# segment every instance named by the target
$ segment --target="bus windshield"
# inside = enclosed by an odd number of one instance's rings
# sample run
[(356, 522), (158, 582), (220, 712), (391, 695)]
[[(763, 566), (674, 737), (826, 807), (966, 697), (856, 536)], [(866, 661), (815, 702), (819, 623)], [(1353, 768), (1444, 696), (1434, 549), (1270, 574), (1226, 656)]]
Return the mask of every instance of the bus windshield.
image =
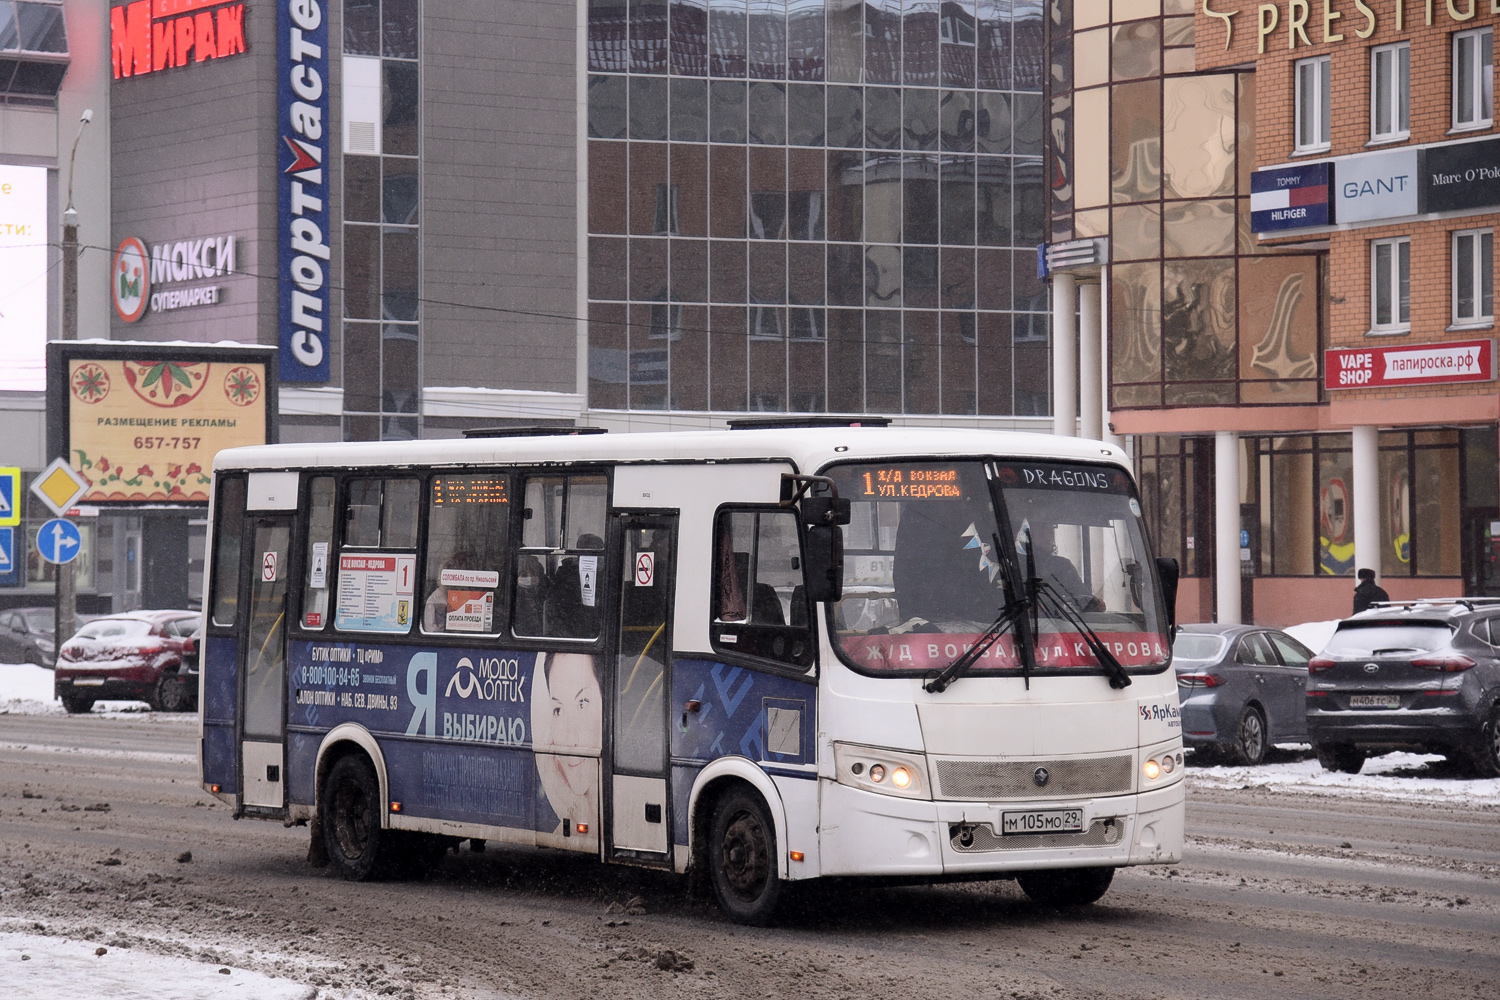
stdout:
[[(862, 672), (911, 676), (942, 670), (975, 644), (1006, 607), (1008, 588), (1034, 578), (1038, 597), (1032, 667), (1039, 673), (1103, 673), (1078, 624), (1087, 625), (1127, 669), (1162, 670), (1170, 657), (1165, 617), (1131, 479), (1118, 467), (1049, 461), (902, 461), (837, 466), (826, 472), (852, 502), (852, 520), (845, 528), (844, 597), (834, 612), (835, 645), (846, 662)], [(969, 671), (973, 674), (1020, 672), (1025, 664), (1013, 628), (984, 653)]]

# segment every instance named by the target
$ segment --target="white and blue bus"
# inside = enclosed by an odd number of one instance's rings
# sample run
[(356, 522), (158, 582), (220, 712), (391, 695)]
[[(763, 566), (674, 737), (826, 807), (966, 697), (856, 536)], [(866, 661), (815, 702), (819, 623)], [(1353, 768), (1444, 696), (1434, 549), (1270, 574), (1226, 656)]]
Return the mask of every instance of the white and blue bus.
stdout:
[(787, 882), (834, 875), (922, 881), (1014, 877), (1035, 900), (1078, 905), (1101, 897), (1119, 866), (1178, 862), (1183, 842), (1182, 742), (1169, 644), (1176, 564), (1153, 559), (1126, 455), (1098, 442), (999, 432), (906, 429), (792, 418), (789, 426), (640, 434), (481, 432), (460, 440), (279, 445), (222, 451), (215, 460), (201, 689), (202, 785), (241, 815), (310, 824), (313, 850), (354, 880), (430, 865), (461, 840), (542, 846), (705, 876), (732, 919), (767, 922)]

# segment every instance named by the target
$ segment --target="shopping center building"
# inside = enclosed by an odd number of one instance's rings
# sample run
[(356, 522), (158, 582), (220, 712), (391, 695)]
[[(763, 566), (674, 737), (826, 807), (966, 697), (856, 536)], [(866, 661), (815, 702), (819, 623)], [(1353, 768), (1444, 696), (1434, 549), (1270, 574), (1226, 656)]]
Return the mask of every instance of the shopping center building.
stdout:
[(1160, 549), (1184, 563), (1183, 612), (1188, 619), (1285, 623), (1348, 615), (1356, 567), (1374, 568), (1392, 597), (1500, 594), (1493, 229), (1500, 216), (1500, 134), (1495, 131), (1492, 78), (1496, 7), (1486, 3), (1302, 2), (1253, 6), (1169, 0), (1053, 0), (1047, 20), (1052, 61), (1049, 237), (1054, 309), (1061, 321), (1080, 315), (1079, 385), (1104, 393), (1092, 404), (1113, 431), (1132, 439)]
[[(110, 3), (0, 0), (0, 12), (60, 9), (73, 56), (60, 85), (30, 108), (61, 138), (26, 162), (46, 169), (49, 247), (37, 267), (57, 269), (58, 196), (77, 113), (63, 96), (76, 78), (105, 81), (79, 152), (108, 155), (82, 226), (79, 337), (134, 341), (279, 345), (281, 441), (452, 437), (473, 426), (579, 423), (623, 430), (722, 426), (728, 416), (769, 412), (884, 413), (899, 422), (1050, 430), (1048, 294), (1037, 276), (1035, 247), (1045, 240), (1042, 86), (1046, 66), (1041, 3), (979, 0), (523, 0), (114, 0)], [(186, 567), (201, 566), (201, 508), (101, 514), (96, 527), (129, 549), (82, 592), (86, 610), (193, 598), (192, 568), (175, 573), (167, 590), (121, 577), (135, 552), (172, 550)], [(4, 440), (0, 462), (34, 472), (51, 455)], [(7, 414), (28, 408), (38, 429), (44, 403), (38, 387), (0, 397)], [(33, 603), (49, 589), (40, 563), (32, 580), (0, 599)], [(10, 104), (0, 105), (0, 164), (13, 162)], [(44, 339), (56, 336), (60, 286), (52, 289)]]

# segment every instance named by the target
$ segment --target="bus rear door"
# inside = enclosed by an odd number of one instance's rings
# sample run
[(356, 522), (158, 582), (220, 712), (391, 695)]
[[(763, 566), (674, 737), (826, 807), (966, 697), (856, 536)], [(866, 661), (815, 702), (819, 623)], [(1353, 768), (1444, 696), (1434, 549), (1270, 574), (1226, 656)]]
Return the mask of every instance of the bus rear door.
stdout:
[(237, 633), (245, 638), (240, 647), (240, 733), (242, 806), (276, 810), (284, 808), (284, 753), (285, 735), (287, 600), (291, 570), (290, 560), (297, 491), (296, 473), (259, 473), (249, 476), (249, 501), (244, 536), (250, 541), (245, 569), (249, 599), (240, 601)]
[(612, 742), (610, 790), (610, 854), (642, 861), (668, 863), (670, 840), (670, 796), (668, 792), (667, 692), (671, 691), (671, 612), (674, 596), (677, 515), (673, 514), (628, 514), (619, 516), (620, 560), (616, 578), (620, 583), (617, 623), (613, 637), (614, 676), (610, 685)]

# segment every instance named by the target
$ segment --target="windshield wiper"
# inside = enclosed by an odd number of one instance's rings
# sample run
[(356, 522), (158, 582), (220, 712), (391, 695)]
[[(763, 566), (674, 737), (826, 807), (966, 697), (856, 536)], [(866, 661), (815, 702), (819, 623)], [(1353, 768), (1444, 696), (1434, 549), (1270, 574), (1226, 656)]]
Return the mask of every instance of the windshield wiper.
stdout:
[(1108, 677), (1111, 688), (1120, 689), (1131, 685), (1132, 681), (1126, 669), (1110, 651), (1095, 631), (1085, 622), (1066, 597), (1050, 582), (1033, 576), (1030, 582), (1036, 589), (1036, 605), (1046, 604), (1048, 609), (1054, 616), (1062, 618), (1079, 631), (1084, 637), (1085, 642)]
[(940, 672), (929, 675), (923, 684), (923, 689), (930, 693), (939, 693), (947, 689), (953, 681), (970, 669), (1004, 633), (1017, 623), (1027, 612), (1027, 602), (1009, 598), (999, 616), (977, 640), (973, 646), (958, 657)]

